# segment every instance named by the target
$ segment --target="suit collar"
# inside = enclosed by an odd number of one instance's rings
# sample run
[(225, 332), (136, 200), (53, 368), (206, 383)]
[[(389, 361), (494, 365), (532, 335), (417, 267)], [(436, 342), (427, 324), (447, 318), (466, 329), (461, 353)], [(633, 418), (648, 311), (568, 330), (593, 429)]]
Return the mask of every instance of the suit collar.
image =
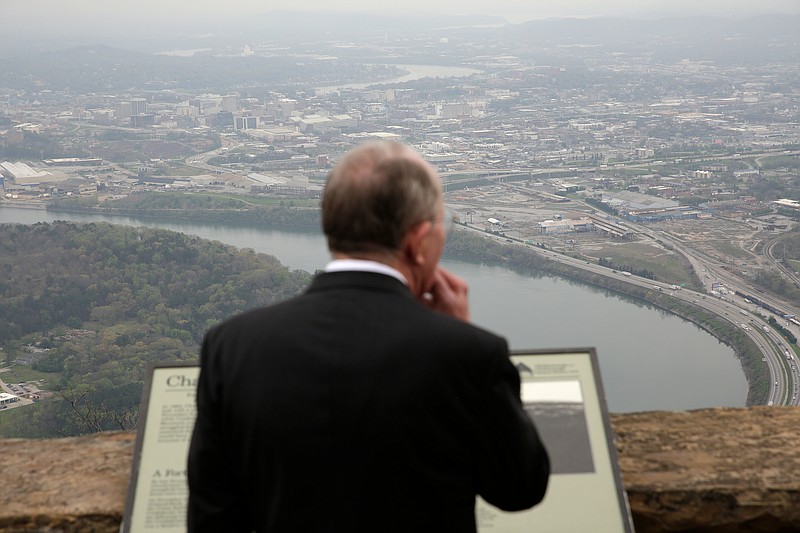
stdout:
[(397, 269), (387, 264), (370, 260), (348, 258), (346, 259), (335, 259), (328, 263), (323, 271), (328, 272), (354, 271), (367, 272), (371, 272), (383, 274), (396, 278), (406, 285), (409, 285), (404, 275)]
[(407, 286), (397, 279), (387, 275), (373, 272), (355, 271), (335, 271), (337, 272), (322, 273), (315, 276), (308, 288), (306, 292), (314, 292), (331, 289), (352, 288), (358, 288), (370, 290), (394, 292), (411, 297), (411, 293)]

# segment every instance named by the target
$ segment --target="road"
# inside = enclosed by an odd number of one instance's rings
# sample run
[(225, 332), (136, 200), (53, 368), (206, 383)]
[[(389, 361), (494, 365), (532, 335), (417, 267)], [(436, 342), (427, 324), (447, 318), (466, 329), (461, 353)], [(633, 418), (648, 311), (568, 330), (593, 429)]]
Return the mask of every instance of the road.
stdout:
[(776, 239), (767, 243), (764, 248), (764, 254), (768, 259), (782, 274), (786, 278), (793, 284), (800, 286), (800, 277), (793, 269), (789, 268), (780, 260), (774, 256), (774, 248), (780, 239)]
[[(509, 245), (526, 246), (543, 256), (598, 274), (615, 278), (629, 284), (667, 293), (676, 298), (698, 306), (743, 329), (759, 349), (768, 368), (771, 384), (767, 402), (772, 405), (798, 405), (798, 387), (800, 383), (796, 361), (787, 357), (788, 349), (783, 339), (769, 326), (764, 317), (753, 313), (753, 305), (732, 294), (726, 295), (724, 300), (690, 290), (675, 290), (669, 285), (632, 275), (626, 276), (609, 268), (566, 256), (560, 253), (527, 245), (518, 240), (499, 236), (493, 236), (499, 241)], [(654, 240), (665, 242), (687, 258), (702, 282), (718, 281), (731, 291), (758, 295), (760, 299), (778, 309), (784, 309), (791, 314), (800, 313), (786, 302), (762, 292), (746, 280), (731, 273), (726, 265), (700, 253), (666, 232), (656, 231), (644, 226), (626, 222), (631, 229)], [(220, 171), (217, 167), (208, 164), (209, 158), (236, 146), (236, 141), (222, 136), (222, 146), (216, 150), (188, 157), (185, 163), (209, 171)], [(534, 172), (538, 174), (549, 172), (564, 172), (563, 167), (548, 169), (483, 169), (482, 174), (493, 174)], [(627, 162), (620, 166), (631, 168), (652, 166), (653, 162)], [(772, 151), (747, 156), (760, 156), (775, 155)], [(771, 246), (766, 246), (767, 257), (775, 261), (771, 254)], [(483, 230), (464, 226), (483, 235), (488, 236)], [(446, 182), (450, 173), (444, 172), (442, 176)], [(800, 330), (794, 334), (800, 338)]]
[[(463, 225), (461, 226), (510, 246), (524, 246), (549, 259), (646, 289), (661, 292), (682, 301), (695, 305), (744, 330), (745, 334), (753, 341), (762, 354), (762, 359), (768, 367), (770, 388), (766, 401), (768, 405), (800, 405), (798, 390), (800, 386), (800, 375), (796, 361), (785, 341), (767, 322), (768, 311), (762, 310), (764, 315), (753, 313), (753, 306), (734, 296), (721, 298), (689, 289), (679, 289), (672, 285), (633, 275), (627, 275), (614, 269), (571, 257), (561, 253), (525, 244), (519, 240), (497, 235), (491, 235), (479, 228)], [(691, 252), (686, 256), (695, 267), (698, 274), (701, 278), (705, 271), (726, 280), (726, 287), (742, 287), (720, 265), (715, 265), (713, 272)], [(681, 252), (686, 248), (673, 243)]]

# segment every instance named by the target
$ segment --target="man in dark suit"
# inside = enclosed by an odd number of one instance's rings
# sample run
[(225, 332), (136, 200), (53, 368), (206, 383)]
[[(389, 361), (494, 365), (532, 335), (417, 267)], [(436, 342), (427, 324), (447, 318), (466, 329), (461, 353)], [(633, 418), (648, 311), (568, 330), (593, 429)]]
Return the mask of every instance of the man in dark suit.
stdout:
[(536, 430), (520, 405), (518, 374), (508, 358), (507, 341), (468, 323), (467, 284), (438, 266), (448, 222), (436, 173), (419, 155), (400, 143), (365, 144), (346, 155), (330, 174), (322, 200), (322, 224), (334, 259), (301, 296), (276, 305), (244, 313), (208, 331), (203, 344), (197, 402), (198, 416), (190, 447), (188, 468), (190, 493), (188, 516), (189, 531), (344, 532), (475, 532), (475, 495), (504, 510), (529, 509), (543, 498), (549, 475), (549, 461)]

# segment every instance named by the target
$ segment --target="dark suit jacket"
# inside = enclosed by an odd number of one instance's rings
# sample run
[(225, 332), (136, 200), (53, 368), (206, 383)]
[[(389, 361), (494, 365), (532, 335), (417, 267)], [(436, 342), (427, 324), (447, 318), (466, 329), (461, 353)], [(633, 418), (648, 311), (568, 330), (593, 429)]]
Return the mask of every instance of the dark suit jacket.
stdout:
[(417, 302), (402, 282), (376, 273), (339, 272), (318, 275), (303, 295), (283, 303), (239, 315), (209, 331), (203, 343), (197, 400), (198, 416), (191, 443), (188, 467), (190, 492), (188, 522), (190, 531), (349, 532), (402, 531), (475, 532), (475, 494), (504, 510), (520, 510), (542, 500), (549, 475), (549, 461), (535, 429), (519, 403), (519, 375), (510, 362), (505, 340), (481, 329), (430, 310)]

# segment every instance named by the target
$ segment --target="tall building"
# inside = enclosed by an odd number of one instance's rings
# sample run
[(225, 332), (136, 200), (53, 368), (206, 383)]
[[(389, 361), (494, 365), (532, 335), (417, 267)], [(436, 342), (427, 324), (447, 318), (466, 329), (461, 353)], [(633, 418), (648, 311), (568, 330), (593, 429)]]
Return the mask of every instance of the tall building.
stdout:
[(129, 101), (124, 101), (118, 103), (115, 109), (115, 114), (118, 120), (125, 120), (130, 119), (131, 115), (131, 105)]
[(472, 116), (472, 107), (467, 103), (442, 103), (440, 107), (437, 109), (438, 113), (437, 114), (443, 118), (454, 118), (468, 116)]
[(221, 107), (223, 111), (231, 112), (235, 112), (237, 109), (237, 94), (230, 94), (221, 97)]
[(287, 98), (283, 98), (278, 101), (278, 108), (277, 110), (279, 118), (287, 118), (291, 117), (293, 112), (297, 109), (298, 100)]
[(131, 116), (147, 114), (147, 100), (143, 98), (135, 98), (130, 100), (130, 112)]
[(257, 129), (258, 120), (257, 117), (253, 116), (234, 116), (234, 129), (239, 130)]

